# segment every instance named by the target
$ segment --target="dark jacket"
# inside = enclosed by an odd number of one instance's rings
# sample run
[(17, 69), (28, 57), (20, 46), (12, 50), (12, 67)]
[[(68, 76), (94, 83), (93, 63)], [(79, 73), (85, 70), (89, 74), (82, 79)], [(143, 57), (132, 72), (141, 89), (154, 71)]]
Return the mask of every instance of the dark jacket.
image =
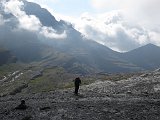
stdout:
[(76, 78), (74, 82), (75, 84), (75, 86), (79, 86), (81, 83), (81, 81), (79, 77), (77, 78)]

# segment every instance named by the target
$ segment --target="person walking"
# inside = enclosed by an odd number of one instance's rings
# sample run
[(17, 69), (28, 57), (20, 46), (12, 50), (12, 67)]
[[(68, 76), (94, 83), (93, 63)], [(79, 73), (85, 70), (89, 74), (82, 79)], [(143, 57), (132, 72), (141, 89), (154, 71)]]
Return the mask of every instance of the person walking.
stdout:
[(78, 95), (79, 85), (80, 87), (81, 81), (79, 77), (77, 77), (74, 81), (75, 89), (74, 93), (76, 94), (74, 95)]

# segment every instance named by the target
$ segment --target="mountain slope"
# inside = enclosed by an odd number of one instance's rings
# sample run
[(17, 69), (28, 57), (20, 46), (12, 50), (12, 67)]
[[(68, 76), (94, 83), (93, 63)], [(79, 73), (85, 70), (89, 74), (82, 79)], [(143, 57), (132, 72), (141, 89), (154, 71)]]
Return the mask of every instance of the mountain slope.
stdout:
[(141, 47), (126, 53), (122, 54), (123, 58), (145, 69), (152, 69), (160, 67), (160, 47), (157, 46), (152, 44), (148, 44), (146, 45)]
[(47, 9), (43, 8), (41, 8), (41, 6), (32, 2), (28, 2), (24, 0), (24, 10), (27, 15), (35, 15), (38, 19), (39, 17), (40, 22), (45, 26), (50, 27), (52, 27), (56, 30), (60, 32), (61, 30), (62, 24), (56, 20), (54, 16), (51, 16), (53, 15), (49, 12), (48, 11)]
[[(47, 63), (52, 64), (61, 63), (66, 68), (70, 71), (78, 71), (82, 72), (88, 70), (86, 71), (109, 72), (123, 72), (136, 70), (140, 69), (137, 66), (130, 64), (126, 61), (122, 59), (116, 54), (120, 54), (112, 50), (91, 40), (86, 39), (76, 30), (72, 26), (72, 25), (67, 23), (63, 21), (57, 21), (54, 16), (51, 15), (48, 11), (37, 4), (23, 0), (24, 4), (20, 9), (28, 15), (32, 15), (36, 16), (44, 27), (49, 27), (55, 30), (56, 33), (60, 34), (64, 32), (67, 34), (65, 39), (48, 38), (44, 38), (40, 36), (36, 33), (31, 31), (25, 30), (21, 31), (15, 30), (19, 24), (18, 18), (12, 14), (8, 15), (4, 10), (4, 18), (7, 16), (8, 21), (3, 25), (1, 26), (0, 33), (1, 36), (0, 41), (1, 45), (10, 50), (15, 54), (20, 61), (25, 62), (30, 62), (42, 60), (45, 58)], [(60, 57), (61, 55), (56, 56), (54, 53), (63, 53), (65, 57), (70, 56), (66, 60), (64, 57)], [(1, 29), (5, 27), (5, 30)], [(56, 60), (55, 57), (59, 57)], [(50, 55), (47, 53), (51, 53)]]
[(4, 64), (11, 63), (13, 63), (17, 61), (16, 57), (11, 54), (10, 51), (0, 48), (0, 66)]
[[(136, 70), (141, 69), (137, 67), (137, 66), (129, 64), (124, 60), (118, 57), (117, 54), (119, 54), (119, 53), (112, 50), (91, 40), (86, 39), (82, 37), (81, 33), (80, 33), (72, 27), (73, 26), (61, 20), (59, 22), (55, 20), (54, 16), (51, 15), (46, 9), (42, 8), (34, 3), (30, 3), (26, 2), (26, 5), (24, 9), (28, 15), (34, 15), (38, 17), (43, 25), (48, 25), (46, 26), (53, 27), (56, 31), (57, 29), (58, 32), (60, 27), (62, 31), (66, 31), (67, 35), (67, 37), (65, 40), (59, 41), (45, 41), (45, 44), (49, 43), (47, 44), (54, 46), (55, 49), (62, 52), (72, 56), (77, 59), (79, 63), (83, 66), (85, 65), (97, 70), (98, 71), (113, 72), (117, 72), (121, 71), (122, 72)], [(40, 15), (40, 13), (43, 13), (43, 15)], [(46, 22), (49, 20), (50, 20), (50, 22)], [(40, 12), (35, 12), (38, 11)], [(36, 7), (36, 11), (35, 9)]]

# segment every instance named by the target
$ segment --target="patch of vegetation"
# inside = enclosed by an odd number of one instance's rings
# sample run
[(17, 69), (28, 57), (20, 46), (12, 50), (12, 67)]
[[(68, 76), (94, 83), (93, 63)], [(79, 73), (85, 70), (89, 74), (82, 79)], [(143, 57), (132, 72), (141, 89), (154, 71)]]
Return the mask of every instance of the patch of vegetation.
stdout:
[[(41, 92), (45, 92), (52, 91), (58, 89), (65, 89), (74, 87), (74, 83), (73, 80), (79, 75), (71, 74), (69, 73), (64, 70), (64, 68), (60, 67), (51, 67), (53, 68), (48, 68), (43, 70), (43, 75), (38, 77), (34, 79), (29, 81), (28, 87), (26, 91), (24, 92), (30, 92), (34, 93)], [(82, 80), (82, 85), (87, 85), (94, 82), (97, 79), (90, 77), (86, 76), (81, 78)]]
[[(15, 80), (12, 81), (12, 79), (9, 80), (2, 85), (2, 83), (0, 88), (1, 96), (8, 94), (12, 94), (13, 95), (20, 92), (25, 93), (33, 93), (44, 92), (53, 91), (57, 89), (65, 89), (74, 87), (74, 83), (73, 81), (76, 77), (80, 77), (82, 81), (82, 85), (87, 85), (92, 83), (98, 80), (105, 81), (105, 80), (114, 81), (118, 81), (123, 79), (127, 79), (135, 75), (138, 75), (138, 73), (128, 73), (122, 74), (124, 73), (118, 74), (96, 74), (88, 75), (80, 76), (82, 75), (68, 73), (64, 68), (60, 67), (52, 66), (54, 67), (44, 68), (41, 64), (41, 62), (37, 63), (32, 63), (28, 65), (24, 64), (12, 64), (4, 65), (0, 67), (0, 75), (2, 78), (3, 80), (3, 76), (7, 76), (9, 74), (14, 72), (18, 70), (21, 70), (23, 73), (23, 75), (19, 78)], [(31, 79), (32, 75), (32, 74), (36, 73), (37, 70), (37, 72), (42, 71), (42, 75), (41, 76), (37, 76), (35, 79)]]
[[(29, 76), (25, 70), (23, 70), (23, 69), (25, 65), (21, 64), (11, 64), (9, 65), (5, 65), (2, 67), (0, 67), (0, 69), (4, 68), (1, 72), (2, 79), (5, 78), (2, 76), (6, 76), (6, 80), (0, 81), (0, 96), (4, 96), (10, 94), (14, 95), (20, 92), (25, 88), (26, 88), (29, 80)], [(15, 71), (20, 71), (16, 73)]]
[(66, 75), (67, 75), (64, 69), (62, 68), (56, 67), (58, 68), (49, 68), (44, 70), (43, 72), (43, 76), (38, 77), (33, 80), (30, 80), (28, 87), (28, 91), (33, 92), (43, 92), (55, 90), (55, 89), (60, 88), (60, 87), (65, 81)]
[(26, 64), (18, 63), (13, 63), (9, 64), (6, 64), (2, 66), (0, 66), (0, 77), (6, 76), (7, 75), (18, 70), (20, 70), (27, 66)]

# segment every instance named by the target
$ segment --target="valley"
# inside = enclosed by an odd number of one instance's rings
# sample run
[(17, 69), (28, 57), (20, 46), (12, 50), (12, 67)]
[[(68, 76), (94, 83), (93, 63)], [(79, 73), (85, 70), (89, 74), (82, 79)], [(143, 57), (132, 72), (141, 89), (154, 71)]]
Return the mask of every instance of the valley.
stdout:
[[(100, 15), (94, 23), (95, 17), (87, 17), (88, 13), (83, 16), (79, 16), (82, 21), (78, 24), (79, 28), (77, 28), (76, 23), (72, 23), (74, 19), (69, 22), (62, 19), (57, 19), (57, 13), (54, 17), (54, 12), (49, 10), (42, 5), (26, 0), (2, 0), (0, 3), (0, 120), (160, 120), (160, 50), (158, 38), (158, 34), (159, 30), (154, 31), (145, 29), (144, 26), (138, 27), (139, 24), (133, 25), (128, 24), (121, 15), (113, 13), (114, 15), (109, 14), (99, 22)], [(79, 95), (74, 95), (74, 78), (80, 77), (82, 83), (79, 90)], [(15, 109), (20, 103), (24, 99), (28, 108), (25, 110), (19, 110)]]
[[(32, 93), (47, 92), (59, 89), (63, 89), (70, 88), (74, 86), (73, 81), (77, 76), (81, 77), (83, 80), (83, 85), (90, 84), (94, 82), (99, 79), (113, 81), (118, 81), (121, 79), (125, 79), (135, 75), (143, 74), (141, 73), (133, 73), (135, 72), (129, 73), (113, 74), (101, 73), (81, 74), (82, 73), (77, 74), (69, 72), (62, 67), (56, 66), (46, 66), (40, 63), (35, 63), (28, 65), (23, 64), (19, 64), (19, 68), (17, 64), (13, 64), (1, 66), (1, 81), (0, 79), (1, 89), (0, 87), (1, 96), (11, 95), (15, 95), (18, 93), (23, 93), (25, 94)], [(9, 68), (13, 68), (11, 69), (9, 71)]]

